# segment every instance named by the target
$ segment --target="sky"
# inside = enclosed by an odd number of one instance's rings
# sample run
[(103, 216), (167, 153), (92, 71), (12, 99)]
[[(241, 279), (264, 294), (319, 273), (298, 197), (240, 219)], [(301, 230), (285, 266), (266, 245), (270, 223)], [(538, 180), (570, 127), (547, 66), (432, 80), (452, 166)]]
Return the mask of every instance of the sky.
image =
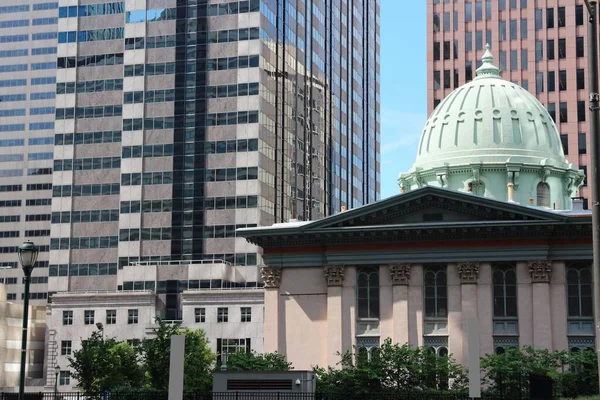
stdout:
[(381, 46), (380, 53), (381, 74), (381, 199), (400, 193), (397, 181), (399, 172), (406, 172), (414, 162), (419, 138), (427, 118), (426, 18), (426, 1), (418, 0), (381, 0)]

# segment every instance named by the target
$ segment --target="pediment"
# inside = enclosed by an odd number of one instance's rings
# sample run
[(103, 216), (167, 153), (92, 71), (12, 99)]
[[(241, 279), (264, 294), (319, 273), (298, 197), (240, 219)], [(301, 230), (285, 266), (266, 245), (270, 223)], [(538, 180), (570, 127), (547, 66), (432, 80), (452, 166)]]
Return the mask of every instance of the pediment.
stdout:
[(426, 187), (408, 193), (395, 196), (375, 203), (334, 215), (330, 217), (304, 225), (301, 229), (304, 231), (351, 227), (386, 225), (403, 225), (451, 223), (486, 221), (553, 221), (564, 220), (564, 216), (553, 212), (492, 199), (480, 197), (472, 194), (431, 187)]

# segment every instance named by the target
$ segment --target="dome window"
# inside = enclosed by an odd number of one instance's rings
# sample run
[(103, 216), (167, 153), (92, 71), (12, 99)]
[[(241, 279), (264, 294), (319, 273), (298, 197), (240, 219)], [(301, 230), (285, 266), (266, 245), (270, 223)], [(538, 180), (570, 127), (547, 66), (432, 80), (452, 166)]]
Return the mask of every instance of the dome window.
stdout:
[(548, 184), (544, 182), (540, 182), (537, 186), (537, 205), (540, 207), (550, 207), (550, 188)]
[(483, 196), (485, 195), (485, 186), (484, 182), (480, 181), (473, 181), (468, 184), (469, 193), (470, 192), (471, 192), (476, 195)]

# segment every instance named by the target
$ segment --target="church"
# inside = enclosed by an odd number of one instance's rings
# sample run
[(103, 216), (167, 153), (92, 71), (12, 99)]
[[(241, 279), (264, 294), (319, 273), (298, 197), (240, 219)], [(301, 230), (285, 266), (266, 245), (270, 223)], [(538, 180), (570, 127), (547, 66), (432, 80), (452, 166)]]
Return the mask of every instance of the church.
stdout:
[(238, 235), (263, 248), (261, 273), (265, 289), (264, 350), (282, 352), (297, 370), (337, 364), (338, 354), (354, 346), (374, 349), (387, 338), (399, 343), (432, 347), (439, 355), (450, 354), (459, 362), (467, 363), (466, 320), (478, 319), (480, 355), (505, 352), (508, 348), (529, 345), (539, 348), (579, 350), (594, 346), (591, 215), (576, 196), (585, 176), (565, 159), (557, 128), (548, 112), (536, 98), (523, 88), (501, 78), (488, 46), (474, 80), (455, 90), (435, 108), (423, 130), (413, 167), (399, 176), (399, 195), (315, 221), (293, 221), (272, 226), (238, 230)]

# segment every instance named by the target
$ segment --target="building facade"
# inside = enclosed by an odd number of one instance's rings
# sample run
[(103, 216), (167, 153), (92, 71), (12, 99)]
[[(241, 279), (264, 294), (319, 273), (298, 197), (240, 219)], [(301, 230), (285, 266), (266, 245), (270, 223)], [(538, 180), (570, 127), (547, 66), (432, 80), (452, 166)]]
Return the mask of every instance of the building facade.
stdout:
[[(505, 79), (517, 84), (535, 95), (546, 108), (559, 128), (562, 147), (567, 159), (586, 174), (589, 161), (587, 150), (589, 142), (588, 131), (588, 73), (587, 12), (583, 1), (551, 0), (534, 1), (520, 0), (460, 0), (456, 1), (428, 0), (427, 44), (428, 48), (428, 109), (431, 114), (436, 105), (454, 90), (475, 77), (475, 69), (480, 66), (479, 56), (488, 42), (498, 59), (498, 65)], [(584, 197), (585, 208), (591, 193), (585, 180), (579, 195)]]
[(44, 305), (47, 300), (47, 281), (49, 256), (54, 136), (58, 10), (58, 2), (41, 0), (7, 0), (0, 5), (0, 242), (0, 283), (6, 284), (7, 291), (2, 300), (21, 302), (23, 292), (22, 275), (16, 256), (17, 247), (25, 240), (35, 241), (40, 249), (38, 268), (33, 274), (30, 298), (33, 304)]

